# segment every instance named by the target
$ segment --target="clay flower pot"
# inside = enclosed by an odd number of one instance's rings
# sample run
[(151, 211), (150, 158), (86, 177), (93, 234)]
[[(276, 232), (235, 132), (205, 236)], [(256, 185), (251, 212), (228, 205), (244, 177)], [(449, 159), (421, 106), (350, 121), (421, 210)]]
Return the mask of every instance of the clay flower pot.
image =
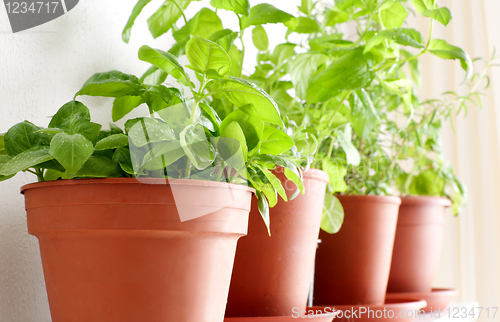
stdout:
[(451, 206), (451, 201), (445, 198), (414, 196), (403, 197), (398, 221), (393, 255), (388, 288), (388, 292), (392, 293), (425, 292), (431, 292), (432, 283), (438, 268), (443, 240), (443, 232), (445, 208)]
[(322, 231), (320, 235), (321, 242), (317, 250), (314, 293), (314, 305), (380, 305), (384, 303), (391, 262), (399, 206), (401, 202), (400, 198), (391, 196), (354, 195), (338, 196), (345, 212), (345, 218), (341, 230), (336, 234), (331, 235)]
[[(278, 316), (291, 316), (293, 309), (305, 310), (313, 271), (316, 248), (328, 175), (321, 170), (311, 169), (304, 173), (305, 195), (300, 194), (293, 200), (286, 202), (280, 199), (277, 205), (270, 210), (271, 236), (269, 235), (258, 210), (255, 197), (252, 201), (252, 209), (250, 215), (248, 235), (241, 239), (238, 244), (226, 311), (226, 317), (255, 317)], [(283, 173), (278, 170), (275, 173), (283, 184), (289, 197), (293, 195), (297, 188), (291, 181), (287, 180)]]
[[(155, 321), (222, 322), (233, 263), (237, 240), (246, 233), (252, 188), (224, 183), (189, 180), (175, 180), (151, 179), (147, 184), (126, 178), (104, 179), (65, 180), (30, 184), (22, 188), (25, 198), (29, 233), (38, 237), (51, 314), (53, 322), (84, 322), (95, 321), (118, 322)], [(181, 223), (177, 210), (180, 206), (203, 208), (208, 215)], [(231, 192), (241, 197), (231, 201), (226, 200)]]

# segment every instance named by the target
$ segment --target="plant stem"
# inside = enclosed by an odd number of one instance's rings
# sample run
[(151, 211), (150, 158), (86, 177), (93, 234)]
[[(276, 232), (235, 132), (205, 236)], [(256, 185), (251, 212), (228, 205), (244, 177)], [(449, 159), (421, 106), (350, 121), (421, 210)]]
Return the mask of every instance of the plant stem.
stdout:
[(243, 38), (245, 29), (243, 27), (241, 17), (240, 15), (237, 15), (239, 20), (240, 30), (239, 37), (241, 44), (242, 48), (241, 51), (239, 76), (242, 77), (243, 71), (243, 66), (245, 55), (245, 44)]
[(334, 112), (328, 124), (328, 127), (330, 127), (336, 115), (342, 106), (345, 99), (347, 99), (352, 92), (352, 90), (349, 90), (339, 102), (339, 103)]

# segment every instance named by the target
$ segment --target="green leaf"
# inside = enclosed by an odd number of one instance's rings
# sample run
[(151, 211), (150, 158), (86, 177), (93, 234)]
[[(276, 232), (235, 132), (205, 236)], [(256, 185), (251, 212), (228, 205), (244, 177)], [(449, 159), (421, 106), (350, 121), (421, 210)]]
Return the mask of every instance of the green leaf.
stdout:
[(424, 48), (423, 44), (424, 40), (420, 32), (414, 29), (408, 28), (393, 28), (395, 29), (386, 30), (378, 32), (376, 35), (369, 40), (365, 47), (364, 53), (368, 52), (374, 47), (380, 44), (386, 39), (390, 39), (397, 43), (401, 45), (414, 47), (417, 48)]
[(332, 234), (337, 233), (340, 229), (343, 223), (344, 217), (344, 211), (342, 206), (338, 198), (328, 192), (325, 196), (325, 200), (322, 217), (321, 224), (321, 229), (328, 233)]
[(296, 167), (292, 167), (288, 164), (285, 168), (285, 176), (290, 180), (297, 186), (301, 193), (305, 193), (305, 188), (304, 186), (302, 177)]
[(379, 117), (377, 112), (370, 97), (366, 91), (363, 89), (359, 91), (352, 93), (351, 97), (352, 105), (352, 126), (355, 131), (357, 135), (363, 139), (369, 139), (371, 132), (378, 127), (376, 127), (379, 121)]
[(138, 96), (121, 96), (123, 97), (118, 97), (113, 101), (112, 114), (112, 120), (115, 122), (121, 119), (128, 114), (133, 110), (139, 106), (144, 103), (142, 97)]
[(325, 12), (323, 24), (325, 26), (335, 26), (336, 24), (343, 23), (349, 20), (350, 18), (350, 14), (338, 8), (333, 8)]
[(252, 33), (252, 39), (255, 46), (255, 47), (261, 51), (265, 51), (268, 49), (269, 45), (269, 41), (268, 36), (263, 26), (257, 26), (253, 28)]
[(299, 17), (298, 19), (298, 23), (296, 26), (292, 26), (291, 30), (300, 34), (311, 34), (320, 32), (320, 27), (317, 21), (313, 19), (305, 17)]
[(141, 168), (148, 171), (153, 171), (163, 169), (175, 162), (181, 158), (186, 155), (183, 150), (179, 141), (174, 141), (157, 143), (153, 145), (152, 149), (148, 151), (144, 157), (143, 162)]
[(70, 133), (71, 134), (76, 133), (81, 134), (90, 140), (94, 139), (98, 135), (102, 125), (90, 122), (90, 113), (88, 109), (85, 105), (78, 101), (73, 100), (62, 106), (52, 118), (49, 124), (49, 129), (61, 129)]
[(180, 64), (175, 56), (167, 52), (158, 49), (154, 49), (144, 44), (139, 50), (139, 59), (149, 63), (161, 69), (168, 74), (169, 74), (178, 80), (184, 85), (188, 85), (190, 81), (183, 68)]
[(250, 12), (250, 5), (248, 0), (211, 0), (210, 3), (214, 8), (229, 10), (241, 15), (248, 16)]
[(289, 201), (288, 200), (288, 196), (287, 198), (286, 192), (280, 180), (270, 171), (264, 167), (263, 166), (259, 166), (259, 168), (264, 174), (272, 186), (285, 202)]
[(49, 154), (49, 147), (45, 146), (38, 146), (24, 151), (11, 158), (3, 164), (0, 168), (0, 176), (10, 176), (14, 175), (19, 172), (35, 166), (39, 164), (53, 159), (54, 157)]
[(225, 79), (219, 79), (216, 85), (216, 90), (223, 92), (230, 102), (248, 114), (263, 121), (272, 123), (281, 126), (283, 126), (278, 107), (272, 98), (263, 90), (254, 84), (242, 79), (232, 77)]
[(423, 12), (434, 8), (434, 0), (411, 0), (411, 1), (415, 8), (417, 12), (421, 14)]
[(191, 0), (175, 0), (175, 2), (172, 0), (166, 0), (163, 4), (147, 21), (149, 29), (153, 37), (156, 38), (160, 36), (170, 30), (175, 22), (182, 16), (182, 12), (179, 8), (181, 6), (182, 10), (186, 9), (191, 2)]
[(131, 31), (132, 27), (134, 24), (136, 19), (141, 12), (142, 10), (151, 0), (139, 0), (135, 6), (134, 7), (125, 27), (122, 33), (122, 40), (126, 43), (128, 43), (130, 39)]
[(55, 135), (51, 142), (49, 152), (68, 172), (73, 173), (77, 172), (94, 152), (93, 144), (81, 134), (74, 134), (60, 133)]
[(465, 51), (458, 47), (450, 45), (444, 40), (437, 39), (433, 39), (429, 45), (428, 50), (433, 54), (438, 57), (445, 59), (456, 59), (460, 60), (462, 68), (466, 71), (466, 75), (465, 79), (469, 79), (473, 71), (473, 67), (472, 62), (469, 56)]
[(113, 155), (112, 160), (117, 163), (119, 163), (120, 166), (124, 172), (134, 175), (134, 170), (133, 168), (129, 149), (124, 147), (119, 147), (121, 148), (116, 149)]
[(50, 169), (48, 169), (44, 174), (44, 180), (47, 181), (54, 181), (60, 179), (68, 179), (68, 177), (67, 172), (61, 172), (56, 170)]
[[(240, 146), (240, 150), (243, 155), (244, 160), (247, 160), (248, 152), (248, 148), (246, 142), (245, 134), (240, 126), (237, 122), (233, 121), (226, 127), (225, 128), (221, 135), (221, 137), (232, 138), (238, 141)], [(225, 158), (226, 160), (229, 158)], [(232, 155), (235, 153), (231, 154)]]
[(313, 0), (301, 0), (301, 6), (298, 7), (299, 10), (306, 15), (310, 15), (313, 8), (314, 7)]
[(222, 122), (219, 129), (223, 132), (229, 124), (230, 124), (234, 121), (238, 123), (242, 130), (244, 134), (246, 140), (246, 144), (249, 151), (256, 150), (260, 147), (260, 142), (263, 135), (264, 129), (264, 122), (250, 115), (239, 109), (237, 109), (226, 116)]
[(410, 186), (410, 194), (416, 195), (433, 196), (443, 196), (444, 194), (445, 181), (439, 175), (439, 174), (432, 169), (428, 169), (420, 173), (414, 177)]
[(0, 134), (0, 155), (6, 155), (8, 154), (6, 149), (5, 148), (5, 143), (4, 138), (5, 134)]
[(149, 143), (161, 142), (166, 140), (171, 141), (176, 139), (175, 134), (173, 130), (170, 125), (160, 120), (153, 118), (146, 117), (144, 118), (135, 119), (138, 121), (127, 131), (129, 138), (135, 146), (140, 147), (147, 145)]
[(83, 95), (109, 97), (117, 97), (130, 95), (137, 96), (141, 94), (143, 90), (143, 87), (140, 81), (136, 76), (120, 72), (120, 71), (113, 70), (102, 73), (96, 73), (89, 78), (75, 95), (76, 96)]
[(353, 6), (355, 2), (355, 0), (336, 0), (335, 3), (335, 5), (338, 9), (343, 10), (347, 9), (348, 8)]
[(109, 158), (102, 156), (90, 156), (88, 159), (73, 177), (83, 177), (100, 178), (117, 177), (121, 177), (123, 173), (120, 168), (118, 163), (115, 162)]
[(436, 20), (445, 26), (447, 26), (449, 22), (450, 22), (452, 18), (452, 14), (450, 10), (446, 7), (442, 7), (442, 8), (430, 10), (427, 10), (421, 13), (423, 16), (432, 18), (432, 19)]
[(270, 231), (270, 223), (269, 208), (269, 204), (265, 196), (262, 192), (257, 190), (256, 192), (258, 200), (258, 208), (262, 218), (263, 218), (265, 224), (269, 235), (271, 234)]
[(255, 6), (251, 8), (249, 17), (242, 19), (243, 23), (243, 29), (253, 25), (262, 25), (270, 23), (274, 24), (279, 23), (297, 24), (298, 22), (294, 16), (276, 8), (272, 4), (263, 3)]
[(278, 155), (287, 151), (292, 148), (295, 144), (292, 138), (282, 131), (273, 127), (265, 126), (261, 146), (260, 153), (267, 154)]
[(360, 163), (360, 155), (358, 151), (352, 143), (352, 129), (348, 124), (343, 131), (339, 131), (338, 140), (340, 145), (346, 154), (347, 163), (354, 166), (358, 166)]
[(345, 175), (347, 174), (347, 170), (345, 166), (339, 162), (334, 162), (329, 159), (322, 160), (322, 170), (328, 174), (329, 178), (329, 184), (331, 188), (333, 193), (338, 192), (343, 192), (347, 190), (347, 185), (344, 179)]
[(288, 59), (294, 55), (294, 50), (297, 45), (290, 43), (285, 43), (283, 44), (279, 44), (274, 50), (270, 58), (272, 62), (276, 65), (280, 65), (283, 63)]
[(188, 125), (180, 134), (180, 142), (183, 149), (185, 153), (188, 157), (195, 168), (199, 170), (202, 170), (208, 167), (214, 160), (215, 156), (214, 149), (212, 145), (207, 139), (203, 126), (199, 125)]
[(320, 65), (326, 63), (328, 56), (321, 53), (309, 52), (295, 56), (293, 60), (289, 61), (289, 71), (293, 85), (294, 85), (297, 97), (303, 99), (306, 97), (307, 89), (311, 80), (312, 76), (316, 73)]
[(216, 32), (222, 30), (223, 26), (221, 21), (217, 14), (211, 10), (207, 8), (201, 8), (192, 19), (188, 21), (188, 24), (184, 26), (179, 30), (173, 33), (174, 38), (181, 43), (181, 42), (189, 40), (190, 35), (194, 36), (198, 36), (203, 38), (207, 38)]
[(186, 54), (192, 69), (205, 75), (211, 70), (215, 71), (220, 76), (224, 76), (230, 71), (231, 65), (231, 59), (225, 50), (219, 45), (213, 42), (200, 37), (194, 37), (186, 44)]
[(159, 85), (161, 84), (165, 81), (168, 76), (169, 75), (162, 70), (155, 66), (152, 66), (141, 76), (140, 80), (143, 84), (150, 85)]
[(229, 29), (224, 29), (216, 32), (211, 35), (211, 36), (207, 39), (214, 42), (221, 46), (225, 51), (229, 53), (229, 52), (232, 48), (234, 40), (238, 37), (238, 32), (235, 32)]
[(5, 150), (10, 156), (14, 156), (32, 148), (40, 146), (49, 146), (50, 141), (46, 133), (42, 133), (38, 132), (41, 128), (27, 121), (24, 121), (13, 126), (5, 133), (4, 138), (4, 145)]
[(392, 5), (384, 10), (380, 10), (379, 14), (381, 18), (385, 28), (389, 29), (401, 27), (406, 18), (408, 14), (404, 6), (399, 2), (391, 1), (385, 3), (391, 3)]
[(123, 134), (115, 134), (107, 137), (97, 142), (95, 146), (95, 150), (97, 151), (111, 149), (115, 149), (121, 147), (127, 146), (129, 142), (128, 140), (128, 136)]
[(181, 92), (176, 88), (168, 88), (163, 85), (150, 85), (147, 89), (145, 97), (147, 103), (151, 110), (155, 112), (159, 112), (169, 107), (179, 104), (183, 104), (183, 98)]
[(369, 54), (363, 56), (363, 49), (359, 48), (347, 55), (346, 55), (332, 63), (329, 67), (321, 71), (314, 77), (309, 85), (306, 96), (308, 103), (312, 103), (323, 102), (335, 96), (342, 91), (347, 90), (355, 90), (366, 87), (373, 81), (375, 74), (371, 69), (372, 62)]

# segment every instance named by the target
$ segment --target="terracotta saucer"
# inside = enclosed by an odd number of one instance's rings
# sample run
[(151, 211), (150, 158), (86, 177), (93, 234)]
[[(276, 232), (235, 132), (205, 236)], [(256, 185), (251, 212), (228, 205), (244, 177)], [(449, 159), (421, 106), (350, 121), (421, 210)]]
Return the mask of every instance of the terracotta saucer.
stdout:
[(223, 322), (293, 322), (302, 321), (327, 322), (331, 322), (334, 318), (339, 312), (334, 310), (329, 307), (316, 307), (312, 308), (308, 308), (304, 311), (294, 310), (291, 316), (282, 316), (260, 317), (241, 317), (225, 318)]
[(425, 312), (429, 312), (439, 310), (443, 311), (448, 307), (452, 299), (458, 294), (458, 290), (454, 289), (432, 289), (432, 292), (398, 293), (387, 293), (386, 298), (387, 299), (395, 300), (403, 298), (407, 298), (422, 299), (426, 301), (427, 305), (424, 309)]
[[(334, 322), (391, 322), (395, 321), (400, 322), (410, 322), (414, 320), (422, 309), (426, 306), (426, 300), (421, 300), (402, 299), (398, 300), (386, 300), (386, 303), (382, 305), (331, 305), (335, 310), (340, 311), (336, 317)], [(312, 309), (321, 308), (326, 309), (324, 307), (315, 307)]]

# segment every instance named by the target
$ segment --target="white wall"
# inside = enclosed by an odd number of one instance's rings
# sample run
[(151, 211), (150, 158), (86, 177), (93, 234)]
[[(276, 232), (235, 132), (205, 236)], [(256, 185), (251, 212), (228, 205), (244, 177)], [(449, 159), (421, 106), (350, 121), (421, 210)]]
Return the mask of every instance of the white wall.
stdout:
[[(0, 132), (5, 132), (11, 126), (26, 119), (40, 126), (48, 126), (49, 118), (58, 108), (71, 99), (86, 79), (96, 72), (114, 69), (139, 75), (149, 66), (137, 59), (137, 49), (144, 44), (168, 50), (170, 38), (164, 36), (154, 41), (147, 30), (146, 19), (164, 1), (154, 0), (138, 19), (129, 46), (121, 41), (121, 32), (136, 1), (132, 0), (82, 0), (75, 8), (62, 17), (41, 26), (17, 34), (12, 34), (4, 6), (0, 5)], [(37, 239), (27, 233), (23, 196), (19, 194), (19, 188), (24, 184), (36, 181), (32, 174), (19, 174), (13, 179), (0, 183), (0, 322), (49, 322), (50, 317)], [(109, 99), (82, 98), (91, 111), (94, 122), (110, 122), (111, 104)], [(299, 0), (275, 1), (275, 6), (293, 13)], [(225, 27), (235, 27), (236, 19), (229, 13), (222, 19)], [(284, 30), (269, 28), (271, 41), (284, 34)], [(209, 0), (194, 4), (188, 12), (188, 16)], [(245, 69), (253, 70), (254, 59), (247, 59)], [(249, 48), (248, 57), (255, 57), (255, 49)], [(246, 35), (250, 42), (251, 32)], [(253, 5), (262, 1), (251, 1)]]

